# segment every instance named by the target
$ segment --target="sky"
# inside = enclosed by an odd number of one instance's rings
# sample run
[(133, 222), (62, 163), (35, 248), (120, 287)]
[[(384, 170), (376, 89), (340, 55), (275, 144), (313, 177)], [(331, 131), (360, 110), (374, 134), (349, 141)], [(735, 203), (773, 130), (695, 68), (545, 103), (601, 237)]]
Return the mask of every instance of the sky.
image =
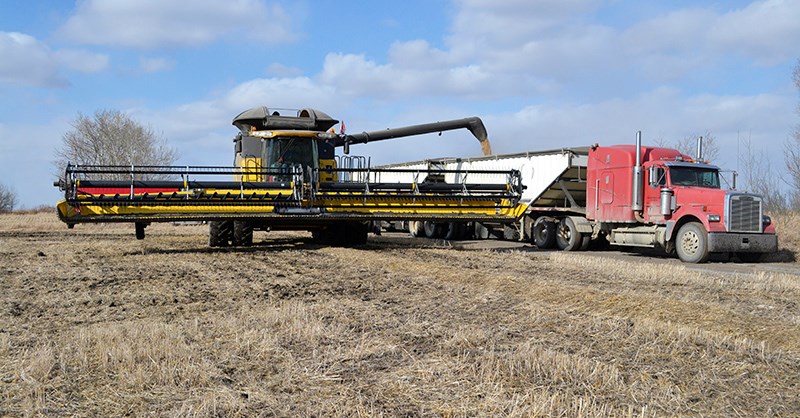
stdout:
[[(60, 1), (0, 1), (0, 182), (16, 191), (22, 209), (54, 204), (63, 195), (52, 184), (61, 168), (54, 167), (54, 153), (77, 117), (103, 110), (119, 110), (152, 129), (178, 151), (178, 165), (230, 165), (233, 161), (233, 117), (250, 107), (317, 108), (344, 122), (349, 133), (473, 116), (484, 119), (495, 154), (580, 146), (632, 143), (641, 129), (644, 144), (667, 144), (711, 132), (721, 152), (715, 164), (737, 170), (745, 146), (781, 165), (780, 148), (800, 122), (798, 93), (791, 75), (800, 58), (800, 0), (725, 1), (591, 0), (407, 0), (400, 2), (228, 0), (94, 0)], [(465, 130), (354, 146), (350, 153), (369, 156), (373, 165), (440, 157), (480, 156), (480, 146)]]

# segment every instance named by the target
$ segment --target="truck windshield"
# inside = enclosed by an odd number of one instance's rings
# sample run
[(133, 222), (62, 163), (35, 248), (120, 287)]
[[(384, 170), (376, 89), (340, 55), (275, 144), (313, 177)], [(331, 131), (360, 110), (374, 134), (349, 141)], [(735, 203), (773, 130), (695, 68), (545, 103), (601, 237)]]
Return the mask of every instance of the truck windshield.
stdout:
[(672, 185), (688, 186), (701, 187), (719, 189), (720, 187), (719, 174), (717, 170), (711, 169), (705, 169), (689, 167), (670, 167), (670, 177)]

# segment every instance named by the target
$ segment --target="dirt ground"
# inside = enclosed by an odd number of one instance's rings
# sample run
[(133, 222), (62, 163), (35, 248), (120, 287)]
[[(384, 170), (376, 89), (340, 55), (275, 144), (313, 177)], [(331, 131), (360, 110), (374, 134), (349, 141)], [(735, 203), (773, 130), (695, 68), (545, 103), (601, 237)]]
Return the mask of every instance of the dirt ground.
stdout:
[(50, 213), (0, 215), (0, 416), (570, 416), (800, 416), (800, 275), (755, 267), (735, 272), (692, 269), (671, 260), (481, 247), (371, 236), (368, 244), (354, 249), (316, 246), (305, 233), (256, 233), (254, 248), (207, 249), (206, 226), (161, 224), (148, 227), (145, 241), (135, 241), (132, 225), (79, 225), (70, 231)]

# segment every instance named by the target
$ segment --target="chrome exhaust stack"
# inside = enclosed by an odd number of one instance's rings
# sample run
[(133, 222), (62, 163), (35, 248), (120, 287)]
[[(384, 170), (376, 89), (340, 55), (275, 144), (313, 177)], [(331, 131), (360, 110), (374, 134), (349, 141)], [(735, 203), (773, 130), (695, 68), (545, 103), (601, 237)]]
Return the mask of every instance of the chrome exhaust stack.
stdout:
[(703, 138), (704, 137), (700, 136), (697, 141), (697, 145), (696, 158), (697, 161), (703, 161)]
[(636, 158), (635, 166), (633, 167), (632, 184), (631, 195), (632, 199), (631, 206), (631, 210), (639, 212), (643, 210), (643, 176), (641, 156), (641, 131), (638, 130), (636, 140)]

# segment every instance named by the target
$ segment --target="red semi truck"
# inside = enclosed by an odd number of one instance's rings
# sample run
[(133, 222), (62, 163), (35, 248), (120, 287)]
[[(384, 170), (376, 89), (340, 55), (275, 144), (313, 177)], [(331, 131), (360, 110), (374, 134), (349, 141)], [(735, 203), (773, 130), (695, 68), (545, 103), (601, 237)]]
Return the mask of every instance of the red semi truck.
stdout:
[[(497, 231), (497, 235), (530, 239), (540, 248), (558, 248), (569, 251), (579, 251), (606, 244), (646, 247), (661, 247), (688, 263), (702, 263), (713, 253), (729, 253), (746, 262), (759, 261), (763, 254), (777, 251), (777, 237), (770, 218), (763, 213), (763, 202), (760, 196), (749, 193), (722, 189), (719, 167), (701, 161), (702, 140), (698, 141), (698, 157), (694, 158), (672, 149), (641, 145), (641, 132), (635, 145), (595, 146), (464, 159), (440, 159), (393, 165), (385, 167), (450, 170), (507, 169), (520, 170), (525, 188), (520, 204), (528, 205), (518, 223), (510, 224), (476, 224), (475, 235), (486, 235), (487, 230)], [(453, 229), (443, 225), (441, 230)], [(432, 232), (437, 228), (423, 228)]]

